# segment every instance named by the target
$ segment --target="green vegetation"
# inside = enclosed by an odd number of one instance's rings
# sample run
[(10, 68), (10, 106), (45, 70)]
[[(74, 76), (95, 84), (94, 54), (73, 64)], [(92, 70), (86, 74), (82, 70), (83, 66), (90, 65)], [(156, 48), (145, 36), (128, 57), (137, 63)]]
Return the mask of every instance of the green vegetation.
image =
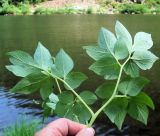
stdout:
[(48, 1), (46, 0), (2, 0), (0, 3), (0, 15), (28, 15), (32, 14), (41, 15), (60, 14), (110, 14), (115, 13), (115, 14), (119, 13), (126, 14), (151, 14), (151, 13), (155, 14), (159, 14), (160, 12), (159, 13), (160, 5), (159, 7), (160, 1), (160, 0), (145, 0), (145, 2), (140, 4), (141, 3), (136, 3), (131, 0), (123, 0), (122, 2), (119, 0), (98, 0), (96, 1), (99, 6), (99, 7), (90, 6), (86, 8), (84, 8), (72, 5), (73, 4), (67, 4), (63, 7), (55, 8), (44, 7), (42, 6), (35, 8), (35, 4), (36, 5), (41, 2)]
[(7, 128), (2, 132), (3, 134), (3, 136), (34, 136), (35, 132), (36, 132), (40, 129), (41, 125), (39, 124), (43, 124), (39, 121), (35, 120), (29, 122), (29, 124), (26, 120), (22, 120), (20, 123), (19, 120), (16, 124)]
[[(98, 39), (97, 46), (85, 46), (84, 48), (89, 56), (94, 60), (94, 63), (88, 68), (96, 74), (103, 77), (106, 81), (98, 86), (96, 90), (80, 90), (79, 86), (86, 80), (89, 78), (82, 72), (73, 72), (74, 63), (71, 57), (62, 49), (58, 52), (56, 56), (52, 56), (49, 51), (40, 42), (33, 56), (33, 57), (27, 53), (22, 51), (14, 51), (7, 53), (7, 54), (12, 65), (5, 66), (7, 69), (17, 76), (22, 77), (22, 78), (11, 90), (12, 92), (17, 93), (30, 94), (38, 91), (42, 99), (42, 107), (45, 109), (50, 108), (49, 113), (58, 115), (60, 117), (64, 117), (87, 125), (92, 126), (98, 116), (103, 112), (120, 130), (127, 114), (131, 117), (147, 125), (147, 121), (149, 112), (149, 108), (154, 109), (155, 108), (152, 100), (142, 89), (148, 84), (149, 80), (144, 77), (140, 76), (140, 70), (146, 70), (150, 69), (158, 58), (149, 50), (154, 45), (150, 34), (143, 32), (137, 32), (133, 40), (128, 30), (117, 20), (115, 27), (116, 36), (111, 32), (105, 28), (101, 28)], [(95, 107), (96, 103), (97, 102), (102, 104), (97, 111), (96, 111), (90, 107)], [(112, 80), (111, 84), (108, 80)]]

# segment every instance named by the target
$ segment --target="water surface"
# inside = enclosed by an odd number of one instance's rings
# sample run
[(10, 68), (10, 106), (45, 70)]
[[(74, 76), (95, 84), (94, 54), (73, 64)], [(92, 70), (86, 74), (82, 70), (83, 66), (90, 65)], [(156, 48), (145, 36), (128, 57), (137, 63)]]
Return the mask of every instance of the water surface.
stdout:
[[(39, 40), (41, 42), (55, 55), (60, 48), (64, 48), (66, 52), (70, 54), (73, 59), (75, 63), (75, 69), (76, 71), (80, 70), (89, 76), (90, 80), (83, 84), (79, 90), (87, 89), (91, 90), (95, 90), (95, 88), (98, 84), (102, 83), (103, 79), (87, 69), (91, 63), (91, 59), (87, 56), (82, 48), (82, 46), (88, 45), (96, 43), (99, 30), (102, 26), (107, 28), (112, 31), (114, 31), (114, 27), (116, 20), (120, 21), (126, 26), (133, 36), (139, 31), (144, 31), (152, 34), (152, 37), (154, 42), (154, 46), (152, 50), (156, 55), (160, 57), (160, 25), (160, 15), (55, 15), (51, 16), (0, 16), (0, 83), (1, 87), (7, 87), (8, 89), (14, 85), (19, 79), (14, 76), (9, 72), (5, 69), (5, 65), (9, 64), (7, 56), (5, 54), (10, 51), (17, 50), (22, 50), (33, 54)], [(159, 99), (160, 95), (159, 87), (160, 79), (160, 74), (159, 70), (160, 66), (160, 63), (156, 63), (152, 70), (146, 71), (144, 75), (151, 80), (150, 84), (146, 88), (147, 92), (151, 95), (154, 100), (156, 104), (156, 108), (155, 112), (150, 114), (148, 127), (143, 126), (137, 122), (130, 122), (130, 120), (125, 123), (123, 132), (118, 132), (115, 127), (110, 125), (110, 123), (106, 123), (104, 124), (101, 120), (100, 122), (103, 129), (99, 131), (109, 134), (116, 135), (129, 135), (133, 134), (137, 135), (141, 135), (141, 130), (143, 133), (143, 135), (152, 135), (151, 132), (155, 135), (160, 134), (159, 132), (159, 128), (157, 124), (160, 124), (160, 105)], [(18, 117), (22, 113), (26, 114), (30, 113), (30, 115), (34, 116), (42, 111), (36, 107), (32, 105), (32, 100), (27, 98), (23, 99), (22, 96), (18, 96), (14, 94), (10, 94), (7, 89), (2, 88), (4, 89), (0, 89), (0, 124), (7, 126), (8, 123), (13, 123)], [(27, 108), (27, 111), (24, 110)], [(155, 134), (153, 132), (154, 129)]]

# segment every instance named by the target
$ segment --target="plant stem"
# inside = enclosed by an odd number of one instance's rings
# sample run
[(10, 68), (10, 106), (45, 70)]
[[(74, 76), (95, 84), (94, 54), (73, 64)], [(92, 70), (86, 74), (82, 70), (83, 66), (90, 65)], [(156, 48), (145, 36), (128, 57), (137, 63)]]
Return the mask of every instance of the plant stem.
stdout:
[(92, 110), (86, 103), (87, 102), (83, 102), (85, 101), (76, 93), (77, 92), (73, 90), (71, 86), (70, 88), (70, 85), (63, 80), (59, 78), (57, 79), (61, 80), (72, 92), (84, 105), (84, 106), (88, 109), (92, 116), (94, 116), (94, 112)]
[(53, 78), (57, 80), (57, 79), (64, 83), (72, 92), (84, 105), (88, 110), (91, 114), (93, 118), (94, 115), (94, 112), (93, 111), (86, 103), (76, 92), (76, 91), (73, 90), (71, 86), (70, 88), (70, 85), (62, 79), (50, 73), (48, 73), (49, 75), (53, 77)]
[(59, 84), (57, 79), (55, 78), (56, 83), (60, 94), (61, 92), (62, 94), (62, 91)]
[(129, 56), (125, 62), (124, 61), (123, 65), (121, 65), (119, 74), (115, 88), (112, 95), (107, 102), (103, 105), (102, 106), (94, 115), (94, 117), (93, 115), (88, 126), (89, 127), (91, 127), (98, 116), (109, 103), (114, 99), (117, 95), (116, 96), (117, 91), (120, 81), (122, 75), (123, 69), (125, 65), (129, 60), (130, 58), (130, 54)]

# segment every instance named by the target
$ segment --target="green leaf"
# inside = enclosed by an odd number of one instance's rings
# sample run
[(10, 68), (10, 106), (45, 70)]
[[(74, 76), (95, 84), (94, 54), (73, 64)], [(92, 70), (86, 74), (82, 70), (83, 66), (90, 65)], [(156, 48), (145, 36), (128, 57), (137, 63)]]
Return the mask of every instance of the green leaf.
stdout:
[(108, 52), (113, 53), (114, 47), (116, 40), (116, 38), (114, 34), (106, 29), (102, 27), (100, 31), (100, 33), (98, 39), (98, 43), (99, 47), (106, 49), (107, 49)]
[(129, 43), (126, 43), (126, 39), (120, 38), (118, 39), (117, 40), (115, 44), (114, 51), (115, 56), (118, 60), (121, 59), (119, 60), (126, 58), (128, 55), (128, 51), (127, 44)]
[(124, 67), (124, 70), (126, 74), (131, 76), (132, 77), (138, 77), (139, 75), (139, 68), (137, 64), (132, 61), (134, 60), (129, 60)]
[(58, 96), (53, 93), (52, 92), (49, 96), (49, 98), (50, 102), (57, 103), (59, 100)]
[(59, 101), (64, 104), (68, 104), (73, 103), (74, 99), (74, 97), (72, 93), (68, 91), (63, 91), (62, 93), (58, 95)]
[(139, 50), (145, 50), (149, 49), (153, 46), (153, 42), (151, 36), (152, 35), (144, 32), (139, 32), (135, 35), (134, 39), (134, 43), (133, 48), (134, 51)]
[(98, 60), (105, 57), (109, 57), (107, 56), (111, 57), (110, 51), (109, 53), (107, 50), (108, 49), (101, 48), (97, 46), (86, 46), (82, 48), (86, 49), (87, 54), (92, 58), (95, 60)]
[[(73, 90), (74, 89), (80, 86), (81, 83), (87, 79), (87, 76), (84, 74), (80, 72), (73, 72), (69, 73), (64, 79), (66, 83), (67, 82), (70, 86)], [(65, 88), (69, 90), (71, 90), (66, 86), (65, 84)]]
[(43, 82), (49, 78), (48, 76), (47, 78), (47, 76), (43, 74), (38, 72), (39, 73), (33, 73), (27, 76), (17, 83), (11, 90), (13, 92), (17, 92), (21, 93), (28, 94), (32, 93), (38, 90), (39, 89), (40, 89), (42, 82)]
[(117, 98), (113, 100), (112, 100), (110, 104), (107, 106), (106, 107), (104, 110), (105, 113), (111, 121), (111, 122), (116, 124), (119, 129), (121, 129), (123, 123), (125, 118), (128, 104), (128, 100), (125, 98)]
[(47, 106), (54, 110), (55, 110), (56, 106), (56, 105), (59, 101), (59, 100), (58, 96), (53, 93), (52, 92), (49, 96), (49, 102), (46, 103)]
[(115, 30), (117, 38), (117, 39), (122, 38), (126, 40), (128, 51), (131, 52), (132, 46), (132, 38), (130, 34), (126, 28), (118, 21), (117, 21), (115, 26)]
[(9, 59), (12, 64), (22, 66), (28, 66), (32, 67), (39, 68), (33, 59), (28, 53), (21, 51), (18, 50), (16, 51), (9, 52), (6, 54), (10, 56), (10, 59)]
[(50, 78), (49, 78), (43, 82), (40, 89), (40, 94), (43, 100), (49, 99), (48, 98), (51, 93), (52, 93), (53, 89), (53, 80)]
[(104, 76), (105, 79), (111, 79), (109, 80), (116, 79), (117, 79), (120, 69), (120, 66), (119, 66), (114, 58), (106, 57), (107, 58), (103, 58), (97, 61), (90, 66), (89, 69), (93, 71), (97, 74), (103, 76)]
[(128, 77), (122, 81), (119, 85), (118, 87), (118, 91), (125, 95), (136, 96), (143, 88), (143, 87), (150, 81), (143, 77), (130, 78)]
[(62, 49), (61, 49), (56, 56), (55, 60), (55, 64), (56, 68), (59, 72), (62, 77), (64, 77), (73, 69), (73, 65), (74, 65), (72, 60), (68, 54)]
[(55, 111), (58, 116), (62, 117), (66, 117), (67, 119), (67, 116), (66, 116), (70, 110), (72, 105), (73, 104), (66, 104), (62, 103), (59, 101), (56, 105)]
[(48, 52), (48, 48), (47, 50), (39, 41), (38, 46), (34, 54), (34, 58), (35, 62), (37, 62), (38, 65), (42, 68), (46, 70), (51, 67), (52, 63), (53, 65), (52, 57), (49, 51)]
[(95, 103), (97, 99), (97, 96), (93, 93), (89, 91), (84, 91), (80, 93), (81, 98), (89, 105), (91, 105)]
[(154, 104), (152, 100), (146, 93), (142, 92), (137, 95), (138, 96), (132, 97), (132, 100), (136, 102), (137, 103), (143, 104), (148, 106), (152, 109), (154, 110), (155, 108)]
[(146, 70), (151, 68), (156, 60), (159, 58), (157, 57), (149, 51), (145, 50), (142, 51), (138, 51), (134, 52), (133, 56), (130, 58), (134, 60), (133, 61), (143, 70)]
[(112, 84), (105, 83), (101, 85), (96, 89), (95, 93), (97, 94), (98, 98), (99, 97), (102, 99), (108, 99), (112, 96), (115, 86), (116, 85)]
[(90, 113), (82, 103), (78, 102), (76, 102), (72, 110), (73, 110), (74, 113), (77, 117), (80, 123), (87, 124), (89, 123), (87, 123), (90, 118), (91, 118), (91, 114)]
[(128, 112), (131, 117), (145, 124), (146, 126), (147, 122), (148, 116), (149, 112), (148, 114), (148, 110), (147, 106), (146, 106), (142, 104), (136, 103), (133, 101), (131, 101), (129, 105), (129, 107)]
[(24, 66), (14, 65), (10, 65), (5, 67), (15, 75), (21, 77), (25, 77), (30, 74), (41, 70), (38, 69), (33, 67), (22, 65)]

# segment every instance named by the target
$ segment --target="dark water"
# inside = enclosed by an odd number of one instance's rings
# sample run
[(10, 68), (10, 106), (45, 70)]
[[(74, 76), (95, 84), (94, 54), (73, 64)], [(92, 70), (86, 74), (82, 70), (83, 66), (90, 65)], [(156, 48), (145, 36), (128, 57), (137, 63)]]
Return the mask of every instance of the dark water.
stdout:
[[(156, 55), (160, 57), (160, 16), (156, 15), (55, 15), (53, 16), (8, 16), (0, 17), (0, 87), (1, 85), (0, 94), (0, 129), (10, 124), (15, 122), (15, 120), (19, 118), (19, 116), (23, 114), (28, 115), (34, 117), (40, 117), (41, 110), (33, 104), (32, 98), (29, 99), (28, 97), (9, 93), (7, 89), (13, 86), (19, 79), (14, 77), (13, 75), (6, 70), (4, 66), (8, 63), (8, 59), (5, 53), (9, 51), (17, 50), (22, 50), (33, 54), (39, 40), (54, 54), (61, 48), (64, 48), (71, 56), (75, 62), (75, 71), (79, 70), (83, 72), (89, 76), (91, 80), (84, 83), (80, 89), (86, 89), (95, 90), (95, 87), (103, 81), (103, 79), (97, 76), (92, 72), (87, 70), (88, 66), (91, 64), (91, 60), (87, 56), (82, 48), (82, 46), (88, 45), (96, 43), (99, 30), (101, 26), (105, 27), (114, 32), (115, 21), (118, 20), (122, 22), (129, 30), (133, 36), (139, 31), (144, 31), (152, 34), (154, 45), (152, 50)], [(160, 135), (160, 91), (160, 71), (159, 73), (160, 64), (158, 61), (152, 69), (142, 74), (149, 78), (151, 81), (150, 85), (147, 86), (146, 90), (151, 96), (154, 100), (156, 105), (156, 110), (150, 114), (148, 126), (146, 127), (137, 122), (135, 122), (129, 119), (125, 122), (122, 132), (117, 131), (115, 127), (111, 123), (107, 122), (102, 122), (103, 118), (97, 121), (96, 127), (98, 132), (107, 135)]]

